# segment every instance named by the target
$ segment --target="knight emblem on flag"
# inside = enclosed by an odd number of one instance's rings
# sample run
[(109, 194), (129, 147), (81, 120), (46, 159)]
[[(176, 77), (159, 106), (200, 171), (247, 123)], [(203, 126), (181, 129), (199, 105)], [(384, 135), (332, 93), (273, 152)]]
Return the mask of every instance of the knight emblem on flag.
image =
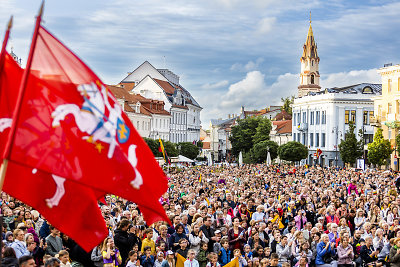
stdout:
[(123, 144), (124, 143), (128, 140), (130, 135), (130, 131), (129, 127), (125, 124), (126, 123), (119, 118), (118, 117), (117, 124), (117, 136), (119, 143)]

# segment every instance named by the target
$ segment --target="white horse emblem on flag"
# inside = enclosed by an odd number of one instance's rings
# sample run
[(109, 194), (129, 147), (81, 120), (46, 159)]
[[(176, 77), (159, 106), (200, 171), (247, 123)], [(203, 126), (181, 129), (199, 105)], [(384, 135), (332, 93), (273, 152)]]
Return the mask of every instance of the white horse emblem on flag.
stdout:
[[(65, 104), (57, 106), (52, 113), (53, 120), (52, 125), (54, 128), (60, 126), (60, 121), (64, 120), (67, 115), (71, 114), (74, 116), (76, 124), (80, 131), (88, 135), (83, 138), (91, 142), (101, 141), (109, 144), (107, 157), (112, 159), (118, 140), (121, 144), (125, 142), (129, 139), (130, 131), (122, 117), (122, 110), (116, 100), (112, 107), (108, 100), (108, 97), (115, 99), (102, 84), (99, 83), (100, 91), (95, 83), (78, 85), (77, 89), (85, 99), (82, 108), (75, 104)], [(131, 144), (128, 150), (128, 159), (135, 172), (135, 179), (131, 181), (131, 185), (138, 190), (143, 183), (142, 177), (137, 168), (136, 145)], [(110, 113), (106, 117), (106, 110)]]

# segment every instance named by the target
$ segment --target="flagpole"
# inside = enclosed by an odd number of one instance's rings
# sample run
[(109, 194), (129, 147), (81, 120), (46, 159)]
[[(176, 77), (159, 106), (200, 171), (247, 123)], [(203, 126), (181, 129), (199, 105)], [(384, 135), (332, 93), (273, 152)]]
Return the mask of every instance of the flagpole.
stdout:
[[(6, 52), (6, 48), (8, 41), (13, 22), (13, 16), (11, 16), (7, 26), (7, 28), (3, 42), (2, 47), (0, 54), (0, 73), (3, 71), (4, 67), (5, 56)], [(5, 175), (5, 169), (7, 168), (8, 162), (7, 160), (3, 160), (3, 161), (0, 167), (0, 192), (2, 191)], [(0, 213), (0, 226), (4, 225), (3, 224), (3, 217)], [(2, 248), (3, 244), (4, 243), (0, 242), (0, 251), (2, 251)], [(2, 260), (2, 253), (0, 253), (0, 263)], [(0, 227), (0, 235), (2, 235), (2, 227)]]
[[(6, 52), (6, 48), (8, 41), (13, 22), (13, 16), (11, 16), (7, 26), (7, 28), (3, 42), (2, 47), (0, 54), (0, 73), (2, 72), (4, 68), (4, 64)], [(5, 177), (5, 173), (8, 165), (8, 160), (4, 158), (1, 166), (0, 169), (0, 191), (1, 193)], [(1, 255), (0, 258), (1, 260)]]
[[(36, 23), (32, 39), (32, 41), (28, 58), (25, 70), (24, 70), (20, 85), (19, 90), (17, 101), (15, 107), (15, 111), (12, 118), (12, 125), (10, 131), (9, 138), (6, 145), (5, 149), (3, 153), (3, 165), (7, 162), (10, 156), (11, 152), (11, 147), (14, 141), (17, 123), (19, 118), (22, 101), (23, 100), (32, 62), (38, 36), (38, 33), (40, 25), (44, 7), (44, 0), (43, 0), (37, 17), (36, 18)], [(4, 177), (7, 170), (7, 164), (4, 165), (6, 166), (2, 168), (2, 172), (4, 172)]]

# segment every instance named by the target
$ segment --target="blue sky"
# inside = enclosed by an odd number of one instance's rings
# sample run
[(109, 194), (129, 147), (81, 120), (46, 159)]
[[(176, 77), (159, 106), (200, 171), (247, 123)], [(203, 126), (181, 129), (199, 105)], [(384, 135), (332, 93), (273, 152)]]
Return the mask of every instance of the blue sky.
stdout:
[[(343, 86), (361, 82), (381, 82), (376, 70), (386, 63), (400, 64), (400, 2), (387, 0), (363, 0), (357, 1), (343, 0), (210, 0), (194, 1), (172, 0), (138, 0), (48, 1), (45, 5), (44, 25), (77, 54), (108, 84), (116, 84), (145, 60), (160, 68), (167, 67), (180, 76), (182, 85), (191, 92), (204, 109), (202, 113), (202, 124), (206, 129), (211, 118), (227, 117), (227, 114), (239, 113), (241, 105), (250, 110), (263, 108), (280, 103), (280, 98), (296, 94), (299, 78), (300, 64), (299, 60), (308, 29), (309, 11), (312, 11), (312, 24), (320, 58), (321, 87)], [(27, 56), (34, 24), (34, 19), (41, 1), (37, 0), (0, 0), (0, 34), (4, 35), (4, 30), (10, 15), (14, 15), (14, 26), (9, 47), (25, 61)]]

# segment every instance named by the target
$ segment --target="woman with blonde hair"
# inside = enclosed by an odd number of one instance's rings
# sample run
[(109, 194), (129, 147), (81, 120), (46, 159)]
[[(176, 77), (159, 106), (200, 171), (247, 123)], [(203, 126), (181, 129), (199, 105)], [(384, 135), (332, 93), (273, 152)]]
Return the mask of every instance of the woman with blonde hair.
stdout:
[(103, 242), (102, 248), (102, 252), (104, 267), (112, 267), (121, 266), (122, 262), (122, 259), (119, 251), (115, 246), (114, 241), (111, 237), (107, 237)]

